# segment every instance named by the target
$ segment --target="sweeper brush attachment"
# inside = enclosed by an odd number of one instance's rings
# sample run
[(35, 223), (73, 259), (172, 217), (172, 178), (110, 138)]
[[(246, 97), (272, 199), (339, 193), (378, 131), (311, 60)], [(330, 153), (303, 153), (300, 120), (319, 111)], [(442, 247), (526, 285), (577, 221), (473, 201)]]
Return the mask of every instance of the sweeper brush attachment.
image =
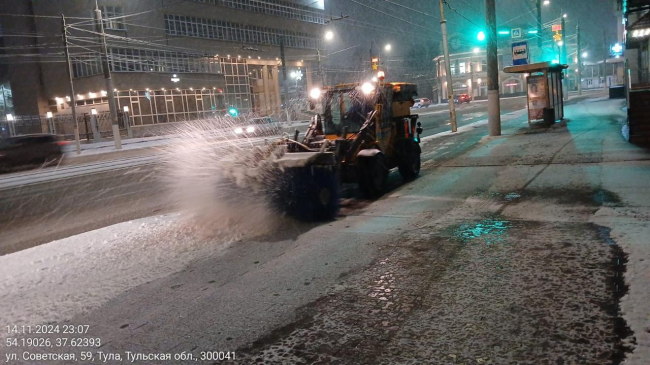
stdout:
[(270, 200), (273, 207), (294, 218), (304, 221), (321, 221), (334, 219), (339, 209), (339, 180), (337, 174), (335, 154), (328, 152), (316, 153), (310, 152), (300, 152), (296, 153), (288, 153), (276, 161), (277, 169), (274, 175), (269, 181), (273, 186)]

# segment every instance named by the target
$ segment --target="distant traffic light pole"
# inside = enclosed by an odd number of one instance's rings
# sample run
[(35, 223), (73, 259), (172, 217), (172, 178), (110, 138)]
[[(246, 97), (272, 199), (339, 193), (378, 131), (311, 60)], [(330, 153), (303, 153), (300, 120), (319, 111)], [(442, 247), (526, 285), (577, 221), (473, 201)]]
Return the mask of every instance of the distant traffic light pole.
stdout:
[(445, 63), (447, 86), (447, 91), (449, 107), (450, 119), (450, 123), (452, 128), (452, 132), (457, 132), (457, 124), (455, 106), (453, 98), (453, 89), (450, 60), (447, 36), (446, 21), (444, 17), (444, 0), (439, 0), (441, 21), (440, 21), (443, 40), (443, 51), (444, 55)]
[(501, 131), (500, 108), (499, 85), (499, 81), (498, 77), (499, 73), (498, 67), (496, 17), (495, 0), (485, 0), (486, 8), (487, 42), (487, 75), (488, 97), (488, 114), (489, 136), (501, 136)]
[(538, 47), (541, 52), (543, 44), (542, 39), (542, 13), (541, 15), (542, 9), (542, 5), (541, 0), (536, 0), (537, 16), (537, 29)]
[(578, 74), (576, 80), (577, 78), (578, 95), (582, 95), (582, 86), (581, 82), (582, 78), (582, 58), (580, 30), (580, 26), (578, 23), (576, 27), (577, 45), (577, 66)]

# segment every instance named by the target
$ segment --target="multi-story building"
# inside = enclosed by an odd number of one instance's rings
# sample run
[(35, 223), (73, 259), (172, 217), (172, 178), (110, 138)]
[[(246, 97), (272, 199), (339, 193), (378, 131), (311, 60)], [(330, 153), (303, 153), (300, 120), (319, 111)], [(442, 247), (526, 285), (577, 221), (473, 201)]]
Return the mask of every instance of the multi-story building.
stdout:
[[(119, 109), (128, 106), (135, 126), (187, 120), (232, 106), (265, 114), (276, 112), (282, 103), (281, 47), (285, 50), (287, 74), (308, 76), (303, 80), (289, 79), (293, 90), (298, 83), (311, 83), (310, 60), (314, 60), (323, 31), (325, 0), (98, 0), (106, 34), (107, 52)], [(5, 37), (5, 59), (9, 60), (9, 78), (13, 96), (15, 113), (23, 115), (69, 114), (71, 103), (75, 102), (80, 114), (88, 113), (92, 107), (99, 111), (108, 109), (106, 85), (101, 60), (101, 48), (95, 20), (95, 0), (4, 0), (0, 23), (13, 37)], [(62, 42), (62, 14), (66, 20), (75, 94), (71, 96)]]

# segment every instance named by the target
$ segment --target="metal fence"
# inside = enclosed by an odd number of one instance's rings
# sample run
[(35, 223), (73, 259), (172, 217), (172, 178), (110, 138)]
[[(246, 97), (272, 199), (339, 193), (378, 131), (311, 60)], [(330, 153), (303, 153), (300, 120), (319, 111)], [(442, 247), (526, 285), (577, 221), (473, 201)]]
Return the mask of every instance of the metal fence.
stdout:
[[(0, 137), (7, 137), (31, 134), (48, 133), (57, 135), (61, 140), (74, 140), (74, 123), (71, 114), (55, 116), (48, 118), (37, 116), (14, 116), (11, 121), (5, 117), (0, 119)], [(96, 116), (98, 129), (102, 138), (112, 138), (113, 134), (110, 112), (99, 112)], [(80, 138), (90, 140), (93, 138), (91, 115), (85, 113), (77, 116)], [(122, 113), (119, 113), (118, 119), (119, 123), (120, 134), (126, 134), (126, 126), (122, 117)]]

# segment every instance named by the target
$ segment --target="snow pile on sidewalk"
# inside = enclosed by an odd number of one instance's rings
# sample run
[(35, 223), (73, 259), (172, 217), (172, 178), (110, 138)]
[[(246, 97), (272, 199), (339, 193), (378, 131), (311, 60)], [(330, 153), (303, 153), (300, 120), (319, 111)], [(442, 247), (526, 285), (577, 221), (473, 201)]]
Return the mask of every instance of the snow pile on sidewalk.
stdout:
[(114, 297), (141, 284), (163, 277), (183, 269), (192, 261), (207, 257), (224, 249), (236, 238), (206, 239), (197, 237), (195, 227), (183, 223), (177, 214), (146, 218), (118, 224), (56, 241), (29, 249), (0, 257), (0, 323), (8, 325), (33, 325), (64, 320), (97, 307)]

